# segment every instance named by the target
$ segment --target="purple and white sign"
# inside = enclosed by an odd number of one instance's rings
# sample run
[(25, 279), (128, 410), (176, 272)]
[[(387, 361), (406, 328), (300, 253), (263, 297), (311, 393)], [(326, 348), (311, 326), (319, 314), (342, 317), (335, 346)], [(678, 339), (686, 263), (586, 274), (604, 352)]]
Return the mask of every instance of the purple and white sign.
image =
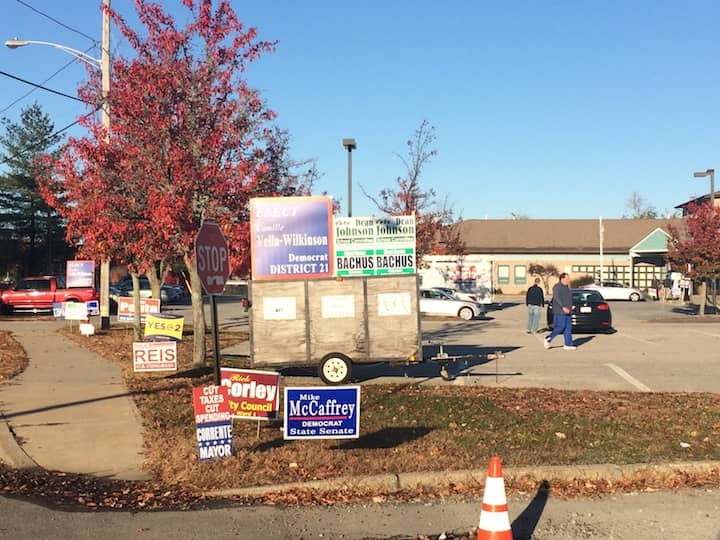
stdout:
[(254, 198), (250, 200), (252, 275), (253, 280), (304, 279), (334, 277), (333, 258), (332, 199), (325, 196), (312, 196), (310, 197), (286, 197)]
[(94, 261), (86, 260), (68, 260), (66, 263), (66, 284), (67, 288), (78, 287), (90, 288), (94, 286)]

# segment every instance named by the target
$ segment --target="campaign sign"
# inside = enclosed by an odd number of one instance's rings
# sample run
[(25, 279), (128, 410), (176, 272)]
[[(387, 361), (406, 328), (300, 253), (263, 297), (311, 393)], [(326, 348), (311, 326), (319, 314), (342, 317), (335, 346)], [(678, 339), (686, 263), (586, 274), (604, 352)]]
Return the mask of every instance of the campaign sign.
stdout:
[(84, 320), (88, 318), (88, 311), (86, 303), (76, 302), (64, 302), (64, 315), (66, 320)]
[(174, 341), (167, 341), (163, 342), (133, 342), (133, 366), (135, 372), (166, 371), (177, 371), (178, 364), (177, 359), (177, 343)]
[(284, 388), (284, 439), (342, 439), (359, 437), (360, 397), (360, 386), (343, 386), (334, 388), (320, 387), (302, 387)]
[(158, 313), (148, 313), (145, 318), (144, 340), (148, 341), (152, 340), (163, 341), (172, 340), (177, 341), (182, 340), (184, 321), (184, 317), (176, 314)]
[[(134, 305), (132, 297), (117, 297), (117, 322), (134, 322)], [(146, 315), (150, 313), (160, 313), (160, 299), (146, 298), (140, 298), (140, 322), (145, 322)]]
[(68, 288), (77, 287), (88, 287), (92, 288), (94, 285), (94, 261), (84, 260), (68, 260), (66, 264), (66, 285)]
[(53, 302), (53, 317), (60, 318), (64, 318), (64, 303), (62, 302)]
[(211, 385), (193, 388), (193, 403), (196, 422), (196, 436), (198, 444), (199, 458), (202, 461), (220, 457), (226, 457), (235, 454), (232, 442), (232, 423), (228, 401), (227, 387)]
[(88, 315), (92, 316), (96, 316), (100, 314), (99, 305), (99, 300), (93, 300), (86, 302), (86, 303)]
[(333, 277), (333, 264), (332, 198), (324, 196), (311, 196), (309, 197), (271, 197), (250, 199), (251, 248), (252, 274), (254, 280), (304, 279)]
[(271, 420), (276, 418), (279, 410), (280, 374), (275, 372), (220, 367), (220, 384), (228, 389), (230, 411), (233, 417), (243, 419)]

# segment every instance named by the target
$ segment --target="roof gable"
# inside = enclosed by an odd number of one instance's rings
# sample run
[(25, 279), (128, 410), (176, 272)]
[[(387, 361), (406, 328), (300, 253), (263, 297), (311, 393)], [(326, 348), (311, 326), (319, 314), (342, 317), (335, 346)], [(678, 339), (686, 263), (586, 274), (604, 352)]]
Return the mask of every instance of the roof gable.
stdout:
[(667, 242), (670, 237), (668, 233), (658, 227), (630, 249), (630, 251), (638, 253), (646, 252), (667, 252)]

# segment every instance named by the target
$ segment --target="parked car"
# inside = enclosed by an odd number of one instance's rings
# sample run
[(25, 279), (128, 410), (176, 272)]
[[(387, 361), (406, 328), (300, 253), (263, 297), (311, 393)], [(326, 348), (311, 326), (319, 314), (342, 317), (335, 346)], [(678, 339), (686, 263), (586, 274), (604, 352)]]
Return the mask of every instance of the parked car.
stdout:
[(484, 305), (479, 302), (478, 296), (470, 292), (460, 290), (449, 287), (444, 287), (439, 286), (430, 288), (436, 289), (441, 291), (445, 293), (450, 296), (459, 300), (471, 302), (478, 304), (481, 313), (485, 313), (486, 309)]
[(1, 298), (2, 311), (8, 313), (21, 310), (35, 312), (52, 310), (54, 302), (86, 302), (98, 299), (97, 289), (83, 287), (67, 288), (63, 276), (41, 276), (21, 279), (15, 287), (2, 291)]
[(450, 295), (436, 288), (420, 289), (419, 307), (422, 315), (430, 315), (457, 316), (464, 320), (470, 320), (478, 317), (482, 315), (482, 307), (475, 302), (461, 300)]
[(629, 300), (634, 302), (643, 299), (643, 294), (639, 289), (628, 287), (617, 281), (606, 281), (601, 285), (595, 283), (582, 286), (581, 289), (594, 290), (599, 291), (605, 300)]
[[(119, 296), (130, 297), (133, 295), (132, 277), (128, 276), (109, 286), (110, 296), (116, 303)], [(167, 304), (179, 301), (185, 293), (181, 286), (175, 285), (163, 284), (160, 291), (161, 299), (161, 303)], [(139, 281), (141, 298), (152, 298), (152, 293), (150, 283), (148, 278), (144, 276), (140, 276)]]
[[(612, 330), (612, 319), (611, 310), (609, 305), (598, 291), (585, 289), (571, 289), (573, 304), (574, 309), (571, 316), (572, 320), (572, 330), (592, 331), (597, 331), (608, 332)], [(546, 315), (548, 328), (553, 328), (553, 316), (552, 301), (548, 303)]]

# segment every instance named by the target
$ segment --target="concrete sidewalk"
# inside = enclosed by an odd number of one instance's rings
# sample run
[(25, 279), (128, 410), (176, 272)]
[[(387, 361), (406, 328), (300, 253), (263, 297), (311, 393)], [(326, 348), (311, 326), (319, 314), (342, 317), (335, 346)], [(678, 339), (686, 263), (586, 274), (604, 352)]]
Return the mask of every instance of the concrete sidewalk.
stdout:
[(0, 330), (10, 331), (23, 347), (29, 358), (29, 365), (24, 372), (6, 384), (0, 385), (0, 413), (4, 421), (0, 423), (0, 460), (14, 467), (33, 467), (128, 480), (150, 478), (142, 469), (143, 437), (139, 414), (125, 384), (119, 367), (57, 333), (57, 329), (69, 323), (65, 321), (42, 321), (29, 319), (25, 321), (0, 321)]

